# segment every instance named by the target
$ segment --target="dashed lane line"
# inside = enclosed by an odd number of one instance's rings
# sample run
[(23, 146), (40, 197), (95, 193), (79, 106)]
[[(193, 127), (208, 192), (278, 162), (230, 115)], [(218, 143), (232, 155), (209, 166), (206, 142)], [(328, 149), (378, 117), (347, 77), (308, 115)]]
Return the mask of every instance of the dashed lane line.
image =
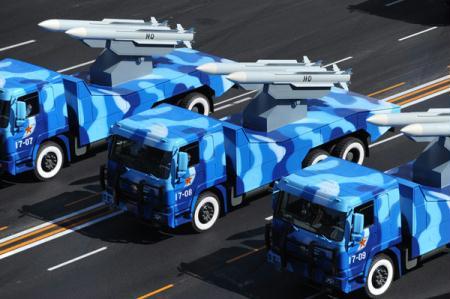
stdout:
[(85, 254), (75, 258), (62, 263), (55, 266), (51, 267), (46, 270), (50, 271), (53, 271), (60, 268), (73, 263), (77, 261), (81, 260), (98, 253), (107, 249), (107, 247), (103, 247)]
[(0, 47), (0, 52), (8, 50), (19, 47), (33, 43), (37, 42), (35, 41), (37, 40), (29, 40), (27, 41), (26, 41), (16, 44), (8, 46), (1, 48)]
[(413, 37), (423, 34), (430, 31), (434, 30), (438, 28), (439, 27), (436, 26), (429, 28), (418, 32), (401, 38), (397, 40), (400, 42)]

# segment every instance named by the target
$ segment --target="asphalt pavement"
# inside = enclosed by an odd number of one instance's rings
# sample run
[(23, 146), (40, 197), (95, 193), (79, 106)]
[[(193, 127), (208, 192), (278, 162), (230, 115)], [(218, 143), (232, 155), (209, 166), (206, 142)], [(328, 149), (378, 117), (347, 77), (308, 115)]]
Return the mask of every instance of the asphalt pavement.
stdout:
[[(56, 70), (71, 68), (67, 73), (84, 70), (88, 67), (74, 67), (92, 60), (98, 52), (62, 34), (43, 31), (35, 24), (50, 18), (92, 19), (113, 18), (147, 18), (154, 16), (195, 28), (196, 36), (194, 48), (238, 61), (254, 61), (258, 59), (299, 59), (306, 54), (312, 60), (322, 60), (326, 64), (338, 61), (341, 68), (353, 70), (351, 90), (382, 99), (450, 74), (450, 9), (440, 1), (339, 1), (325, 0), (303, 1), (280, 0), (264, 1), (135, 1), (59, 1), (39, 0), (25, 5), (19, 1), (3, 2), (0, 11), (0, 58), (9, 57), (24, 60)], [(271, 215), (270, 196), (258, 193), (245, 205), (221, 219), (213, 231), (202, 234), (193, 234), (186, 228), (169, 231), (158, 231), (126, 214), (119, 215), (0, 260), (0, 298), (35, 298), (135, 298), (145, 294), (173, 298), (276, 298), (311, 298), (342, 297), (342, 294), (329, 294), (286, 273), (278, 273), (265, 263), (265, 252), (262, 248), (265, 218)], [(37, 183), (28, 175), (4, 179), (0, 186), (0, 239), (34, 226), (83, 209), (99, 202), (98, 168), (106, 159), (106, 153), (101, 150), (81, 159), (63, 170), (60, 176), (50, 182)], [(444, 254), (427, 262), (395, 283), (387, 298), (445, 298), (450, 296), (450, 255)], [(411, 160), (425, 147), (393, 132), (386, 136), (392, 138), (371, 148), (372, 155), (365, 164), (383, 171)], [(425, 110), (432, 107), (450, 107), (450, 97), (448, 92), (438, 96), (437, 86), (395, 101), (403, 105), (413, 104), (404, 110)], [(233, 91), (217, 101), (215, 118), (242, 111), (249, 98)], [(61, 264), (93, 252), (95, 253), (61, 266)]]

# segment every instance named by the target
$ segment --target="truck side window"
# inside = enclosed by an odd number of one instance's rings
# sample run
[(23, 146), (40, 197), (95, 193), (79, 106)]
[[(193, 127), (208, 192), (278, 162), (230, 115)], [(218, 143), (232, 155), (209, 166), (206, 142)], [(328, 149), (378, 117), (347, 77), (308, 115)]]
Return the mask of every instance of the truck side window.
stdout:
[(185, 152), (188, 154), (189, 158), (189, 162), (188, 167), (190, 167), (194, 166), (199, 163), (199, 142), (196, 142), (189, 144), (182, 147), (180, 149), (181, 152)]
[(366, 203), (355, 208), (354, 212), (357, 213), (363, 214), (364, 216), (364, 228), (370, 227), (370, 226), (374, 224), (374, 203), (373, 201), (369, 201), (371, 202)]
[(37, 92), (36, 92), (23, 96), (17, 99), (20, 101), (25, 102), (26, 106), (26, 117), (28, 118), (37, 115), (39, 112), (39, 96)]

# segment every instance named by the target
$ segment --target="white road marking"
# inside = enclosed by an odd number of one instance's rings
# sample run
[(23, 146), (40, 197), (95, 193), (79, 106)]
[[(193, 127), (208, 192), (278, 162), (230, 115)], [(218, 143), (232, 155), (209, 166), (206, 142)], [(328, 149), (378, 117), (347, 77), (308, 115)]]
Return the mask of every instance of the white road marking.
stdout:
[(229, 104), (225, 105), (215, 109), (214, 111), (216, 112), (227, 108), (233, 106), (233, 104)]
[(345, 61), (349, 60), (353, 58), (354, 57), (351, 56), (344, 58), (333, 62), (323, 66), (324, 67), (328, 67), (334, 64), (335, 64)]
[(411, 102), (407, 103), (403, 105), (402, 104), (402, 108), (405, 108), (423, 102), (427, 100), (438, 96), (446, 93), (450, 93), (450, 87), (448, 88), (438, 92), (424, 97)]
[(369, 148), (371, 148), (377, 146), (386, 142), (388, 142), (395, 139), (400, 137), (404, 135), (405, 134), (402, 133), (395, 135), (379, 141), (371, 144), (370, 143)]
[(233, 102), (235, 103), (233, 104), (238, 104), (252, 99), (252, 97), (248, 97), (243, 99)]
[(5, 253), (2, 255), (0, 255), (0, 260), (37, 246), (39, 245), (61, 237), (97, 223), (116, 216), (120, 214), (124, 213), (124, 210), (119, 210), (117, 211), (106, 215), (102, 217), (96, 218), (88, 222), (79, 225), (71, 229), (66, 230), (46, 238), (42, 239), (38, 241), (16, 249), (12, 251)]
[(9, 236), (2, 239), (0, 239), (0, 245), (5, 242), (10, 240), (21, 236), (32, 232), (48, 226), (62, 221), (72, 217), (97, 208), (98, 208), (105, 205), (104, 204), (103, 202), (96, 204), (88, 207), (69, 214), (56, 219), (48, 222), (43, 223), (39, 225), (26, 230), (20, 232)]
[(271, 221), (273, 218), (273, 216), (268, 216), (270, 217), (266, 217), (265, 220), (267, 221)]
[(404, 0), (398, 0), (385, 4), (386, 7), (389, 7), (399, 3), (404, 2)]
[(256, 90), (252, 90), (250, 91), (237, 96), (235, 96), (231, 98), (229, 98), (214, 104), (214, 106), (217, 106), (233, 100), (243, 97), (252, 93), (256, 92)]
[(95, 60), (91, 60), (80, 64), (65, 68), (57, 71), (57, 72), (61, 73), (71, 70), (85, 66), (93, 63), (94, 61), (95, 63)]
[(65, 266), (90, 256), (105, 250), (107, 249), (107, 247), (103, 247), (98, 249), (80, 256), (62, 263), (47, 269), (48, 271), (52, 271)]
[(443, 81), (449, 79), (450, 79), (450, 75), (446, 75), (448, 76), (441, 77), (432, 81), (428, 82), (410, 89), (404, 91), (393, 95), (383, 99), (383, 101), (388, 101), (394, 98), (396, 98), (408, 93), (421, 89), (430, 85), (432, 85), (441, 81)]
[(414, 37), (433, 30), (439, 28), (436, 26), (429, 28), (425, 30), (412, 34), (399, 39), (397, 40), (400, 42), (407, 39)]
[(12, 45), (2, 48), (0, 48), (0, 52), (4, 51), (18, 47), (22, 46), (36, 42), (36, 40), (30, 40), (16, 44)]

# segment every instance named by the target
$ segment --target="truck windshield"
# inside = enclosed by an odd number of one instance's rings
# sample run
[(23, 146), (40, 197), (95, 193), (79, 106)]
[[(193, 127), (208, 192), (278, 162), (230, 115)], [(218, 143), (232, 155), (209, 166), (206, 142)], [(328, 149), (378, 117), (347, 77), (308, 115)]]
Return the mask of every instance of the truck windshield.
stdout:
[(165, 179), (169, 177), (171, 165), (171, 159), (172, 155), (171, 152), (164, 151), (153, 147), (147, 146), (129, 139), (118, 136), (114, 136), (112, 150), (110, 156), (111, 159), (128, 167), (142, 172), (150, 174), (158, 178)]
[(286, 221), (306, 230), (320, 235), (328, 239), (336, 241), (343, 241), (344, 233), (346, 214), (311, 202), (307, 200), (284, 192), (280, 192), (279, 203), (277, 211), (277, 216), (282, 218)]
[(9, 123), (10, 109), (10, 102), (8, 101), (4, 101), (0, 100), (0, 128), (5, 128), (7, 127)]

